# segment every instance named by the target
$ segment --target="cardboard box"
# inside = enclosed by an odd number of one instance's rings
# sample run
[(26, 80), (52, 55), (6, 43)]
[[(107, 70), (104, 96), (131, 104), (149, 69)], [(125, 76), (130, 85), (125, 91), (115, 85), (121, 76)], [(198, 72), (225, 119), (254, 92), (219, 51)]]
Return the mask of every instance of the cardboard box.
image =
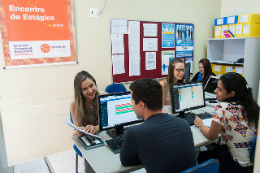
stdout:
[(227, 25), (222, 25), (221, 34), (222, 32), (221, 37), (222, 38), (226, 38), (224, 34), (224, 31), (229, 29), (229, 26)]
[(239, 15), (238, 19), (238, 23), (250, 23), (252, 22), (256, 23), (260, 23), (260, 14), (242, 14), (240, 15)]
[(227, 24), (234, 24), (238, 23), (238, 15), (233, 15), (235, 16), (231, 16), (227, 17)]
[(234, 24), (236, 25), (235, 30), (235, 37), (243, 37), (243, 23), (239, 24)]
[(223, 69), (222, 65), (218, 64), (211, 64), (212, 70), (212, 72), (216, 74), (216, 76), (221, 77), (219, 76), (223, 75)]
[(219, 18), (215, 19), (214, 24), (215, 26), (226, 25), (227, 23), (227, 17), (221, 17), (223, 18)]
[(214, 38), (221, 38), (222, 28), (221, 26), (215, 26)]
[(230, 24), (229, 26), (229, 30), (234, 36), (235, 38), (235, 34), (236, 32), (235, 33), (236, 29), (236, 25), (234, 24)]
[(260, 24), (252, 23), (243, 23), (243, 37), (260, 37)]

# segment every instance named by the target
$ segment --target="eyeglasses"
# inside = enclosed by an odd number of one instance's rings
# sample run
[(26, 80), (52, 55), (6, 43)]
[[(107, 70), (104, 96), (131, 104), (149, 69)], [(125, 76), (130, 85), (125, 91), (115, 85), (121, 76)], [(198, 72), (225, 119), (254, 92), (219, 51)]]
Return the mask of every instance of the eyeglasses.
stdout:
[(185, 72), (185, 68), (183, 69), (175, 69), (178, 73), (183, 72), (184, 73)]

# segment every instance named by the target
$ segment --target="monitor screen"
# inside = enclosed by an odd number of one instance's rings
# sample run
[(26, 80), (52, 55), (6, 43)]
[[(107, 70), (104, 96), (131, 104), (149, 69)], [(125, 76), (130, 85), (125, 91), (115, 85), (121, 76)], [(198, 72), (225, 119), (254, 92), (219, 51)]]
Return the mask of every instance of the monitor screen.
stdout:
[(132, 108), (131, 96), (131, 92), (130, 91), (128, 92), (119, 93), (115, 93), (104, 95), (99, 95), (98, 97), (99, 111), (99, 119), (100, 131), (103, 130), (107, 130), (113, 128), (119, 128), (128, 125), (141, 122), (144, 119), (138, 119), (135, 113)]
[(171, 91), (172, 105), (172, 112), (175, 113), (182, 113), (186, 111), (203, 107), (205, 107), (204, 91), (203, 86), (203, 81), (192, 81), (194, 82), (183, 83), (173, 84), (171, 85), (172, 89)]

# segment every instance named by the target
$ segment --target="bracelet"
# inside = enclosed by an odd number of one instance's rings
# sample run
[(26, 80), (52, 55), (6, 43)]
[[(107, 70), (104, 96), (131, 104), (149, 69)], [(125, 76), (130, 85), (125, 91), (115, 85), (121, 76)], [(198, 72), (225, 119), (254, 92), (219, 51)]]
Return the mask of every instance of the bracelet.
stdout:
[(202, 127), (206, 127), (204, 124), (200, 126), (199, 129), (201, 130)]

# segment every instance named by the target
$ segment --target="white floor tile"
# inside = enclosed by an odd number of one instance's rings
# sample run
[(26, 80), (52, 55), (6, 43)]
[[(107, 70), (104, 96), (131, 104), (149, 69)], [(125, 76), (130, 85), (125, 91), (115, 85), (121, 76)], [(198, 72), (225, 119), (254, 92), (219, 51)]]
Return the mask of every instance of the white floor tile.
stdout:
[(74, 149), (69, 149), (71, 150), (68, 150), (74, 159), (75, 159), (75, 155), (76, 153)]
[[(83, 157), (78, 156), (78, 163), (79, 167), (83, 170), (85, 170), (84, 159)], [(71, 150), (68, 150), (74, 159), (76, 159), (75, 156), (76, 158), (76, 153), (74, 149), (69, 149)]]
[[(72, 157), (64, 160), (63, 160), (52, 163), (52, 166), (55, 172), (56, 173), (75, 173), (75, 161)], [(79, 166), (78, 168), (78, 172), (83, 172), (83, 171)]]
[(73, 158), (69, 151), (67, 150), (64, 151), (52, 154), (47, 156), (49, 159), (51, 163), (55, 163), (55, 162), (70, 158), (73, 159)]

